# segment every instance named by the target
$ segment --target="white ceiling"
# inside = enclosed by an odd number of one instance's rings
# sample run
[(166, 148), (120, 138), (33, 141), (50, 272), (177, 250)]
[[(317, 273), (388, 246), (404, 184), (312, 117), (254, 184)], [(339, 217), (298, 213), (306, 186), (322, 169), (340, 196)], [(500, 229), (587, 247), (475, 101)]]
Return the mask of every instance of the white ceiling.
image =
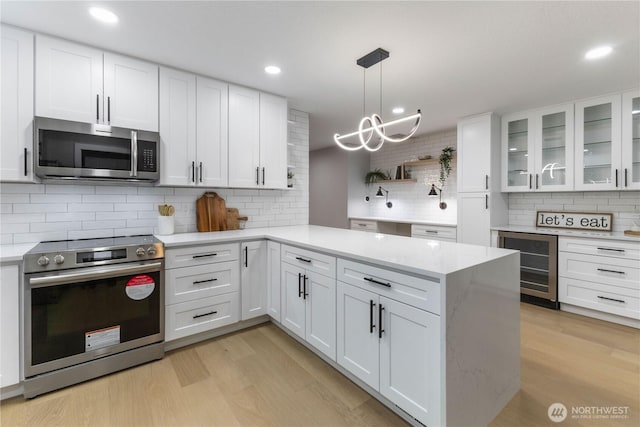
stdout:
[[(11, 24), (196, 72), (288, 97), (291, 107), (311, 113), (310, 136), (312, 150), (333, 144), (332, 134), (354, 131), (362, 114), (363, 92), (363, 69), (355, 64), (356, 59), (380, 46), (391, 53), (383, 63), (383, 119), (391, 118), (391, 107), (403, 105), (408, 113), (420, 107), (424, 114), (420, 134), (455, 126), (457, 118), (486, 111), (511, 112), (633, 88), (640, 86), (640, 2), (601, 1), (585, 2), (293, 2), (132, 1), (41, 2), (1, 0), (0, 20)], [(121, 17), (116, 27), (96, 23), (86, 11), (90, 5), (104, 5)], [(375, 66), (366, 71), (368, 110), (378, 110), (379, 67)], [(614, 53), (601, 61), (589, 62), (582, 58), (587, 49), (603, 44), (613, 45)], [(262, 71), (266, 64), (278, 64), (284, 71), (278, 76), (268, 76)]]

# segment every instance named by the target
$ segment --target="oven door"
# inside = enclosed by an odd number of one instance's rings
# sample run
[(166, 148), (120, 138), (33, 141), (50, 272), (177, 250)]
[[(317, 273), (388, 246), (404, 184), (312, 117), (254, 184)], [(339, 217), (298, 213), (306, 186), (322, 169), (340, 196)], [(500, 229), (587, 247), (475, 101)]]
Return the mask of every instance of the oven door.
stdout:
[(52, 273), (25, 274), (24, 290), (25, 360), (24, 368), (25, 377), (29, 377), (164, 340), (164, 261), (153, 261), (76, 269)]

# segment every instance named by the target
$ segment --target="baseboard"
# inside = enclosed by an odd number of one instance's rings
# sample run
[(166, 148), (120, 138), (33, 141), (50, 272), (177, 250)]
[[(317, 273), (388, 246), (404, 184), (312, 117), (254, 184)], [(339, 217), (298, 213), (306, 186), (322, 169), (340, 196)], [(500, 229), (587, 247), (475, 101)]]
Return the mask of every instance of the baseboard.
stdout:
[(560, 309), (560, 310), (597, 319), (619, 324), (635, 328), (640, 330), (640, 320), (625, 317), (603, 312), (573, 305), (562, 303)]

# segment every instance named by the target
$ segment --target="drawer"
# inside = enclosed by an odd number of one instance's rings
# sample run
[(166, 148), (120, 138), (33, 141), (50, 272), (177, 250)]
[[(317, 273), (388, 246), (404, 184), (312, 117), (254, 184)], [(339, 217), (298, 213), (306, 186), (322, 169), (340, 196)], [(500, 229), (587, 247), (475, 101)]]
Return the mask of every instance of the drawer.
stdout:
[(558, 240), (558, 250), (560, 251), (619, 258), (630, 259), (640, 261), (640, 243), (623, 241), (599, 239), (575, 238), (571, 238), (560, 236)]
[(617, 258), (562, 252), (558, 253), (558, 276), (583, 280), (598, 283), (620, 286), (632, 289), (640, 289), (640, 261)]
[(350, 229), (354, 230), (358, 230), (372, 232), (377, 232), (377, 221), (364, 220), (350, 219)]
[(234, 323), (239, 321), (239, 292), (234, 292), (225, 294), (166, 306), (165, 341), (169, 341), (206, 331)]
[(441, 240), (446, 241), (456, 241), (457, 233), (456, 227), (439, 226), (431, 225), (422, 225), (412, 224), (411, 229), (411, 237), (415, 237), (420, 238)]
[(165, 265), (167, 269), (220, 262), (235, 260), (239, 259), (239, 243), (231, 243), (229, 244), (204, 245), (176, 248), (170, 248), (165, 251)]
[(281, 250), (281, 260), (288, 263), (332, 278), (336, 278), (336, 258), (331, 256), (287, 245), (282, 245)]
[(559, 282), (559, 302), (569, 304), (636, 319), (640, 319), (640, 290), (633, 291), (626, 288), (560, 277)]
[(188, 267), (170, 269), (165, 272), (166, 293), (165, 293), (167, 305), (226, 293), (239, 291), (239, 261), (228, 261), (218, 263), (192, 266)]
[(347, 283), (378, 294), (436, 314), (440, 314), (440, 282), (438, 278), (417, 277), (348, 260), (338, 259), (337, 266), (337, 280)]

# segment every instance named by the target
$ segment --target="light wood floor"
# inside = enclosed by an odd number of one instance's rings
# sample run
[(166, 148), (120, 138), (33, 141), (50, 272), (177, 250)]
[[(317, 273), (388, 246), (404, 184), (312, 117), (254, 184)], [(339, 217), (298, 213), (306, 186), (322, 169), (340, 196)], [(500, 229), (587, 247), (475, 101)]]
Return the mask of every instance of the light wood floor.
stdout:
[[(266, 324), (171, 352), (161, 360), (58, 391), (27, 401), (20, 397), (7, 400), (0, 405), (0, 422), (2, 426), (204, 426), (295, 426), (312, 425), (335, 426), (402, 426), (406, 423), (271, 323)], [(640, 426), (640, 331), (579, 316), (523, 304), (521, 312), (522, 348), (522, 388), (492, 423), (493, 427), (572, 425), (589, 426)], [(546, 409), (553, 402), (561, 402), (571, 410), (571, 406), (629, 406), (629, 418), (620, 420), (569, 419), (559, 424), (550, 423)]]

